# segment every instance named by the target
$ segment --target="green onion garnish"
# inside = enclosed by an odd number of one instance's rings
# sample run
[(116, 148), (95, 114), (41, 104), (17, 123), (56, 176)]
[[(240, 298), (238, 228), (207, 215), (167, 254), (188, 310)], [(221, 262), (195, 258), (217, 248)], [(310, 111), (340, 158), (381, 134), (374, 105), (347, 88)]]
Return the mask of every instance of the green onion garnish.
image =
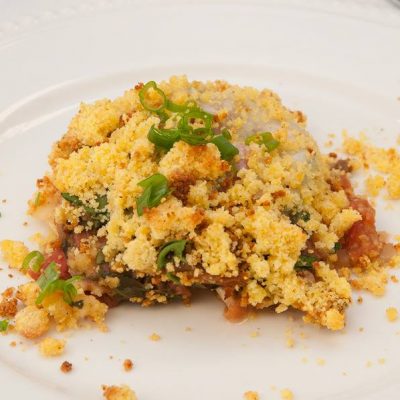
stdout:
[(44, 261), (44, 257), (42, 253), (38, 251), (31, 251), (24, 259), (22, 265), (22, 270), (25, 271), (30, 268), (31, 270), (35, 272), (39, 272)]
[(41, 290), (36, 300), (37, 305), (41, 304), (45, 298), (55, 292), (59, 291), (63, 292), (63, 299), (67, 304), (72, 305), (74, 297), (77, 295), (77, 290), (73, 283), (82, 278), (78, 275), (72, 277), (67, 280), (59, 279), (60, 274), (58, 270), (55, 262), (51, 262), (48, 266), (44, 271), (37, 281), (38, 286)]
[(294, 268), (296, 271), (303, 270), (313, 270), (313, 262), (314, 262), (318, 259), (314, 256), (310, 255), (300, 255), (299, 259), (297, 261), (294, 266)]
[(203, 122), (203, 127), (193, 129), (193, 132), (196, 133), (196, 131), (210, 131), (212, 125), (213, 115), (202, 110), (198, 109), (194, 109), (188, 111), (184, 113), (181, 119), (178, 124), (178, 127), (185, 130), (192, 128), (192, 121), (199, 120)]
[(0, 332), (6, 332), (8, 328), (9, 324), (10, 323), (6, 320), (0, 320)]
[(163, 197), (167, 196), (170, 191), (169, 188), (167, 179), (164, 175), (157, 173), (142, 181), (138, 183), (144, 190), (136, 202), (138, 215), (141, 216), (143, 215), (144, 208), (150, 208), (155, 207), (159, 205)]
[[(158, 88), (156, 82), (152, 81), (148, 81), (142, 88), (139, 92), (139, 98), (142, 105), (147, 111), (153, 112), (157, 113), (162, 111), (165, 107), (167, 102), (166, 96), (162, 90)], [(159, 105), (150, 103), (148, 99), (148, 93), (151, 89), (158, 94), (157, 98), (161, 101)]]
[[(142, 105), (146, 110), (156, 114), (160, 117), (162, 125), (167, 120), (169, 116), (168, 112), (176, 113), (180, 117), (177, 128), (166, 129), (152, 125), (147, 136), (150, 142), (163, 149), (170, 150), (176, 141), (181, 140), (191, 145), (204, 145), (208, 143), (214, 143), (218, 148), (221, 154), (221, 158), (229, 161), (239, 152), (237, 148), (230, 143), (231, 135), (227, 129), (222, 130), (221, 135), (215, 136), (212, 126), (214, 116), (211, 114), (199, 108), (195, 102), (189, 100), (186, 104), (180, 105), (174, 103), (167, 98), (164, 92), (159, 89), (155, 81), (148, 81), (139, 92), (139, 98)], [(265, 138), (267, 148), (271, 151), (276, 139)], [(150, 91), (155, 91), (155, 101), (153, 92), (153, 102), (149, 101)]]
[(153, 125), (150, 129), (147, 136), (149, 141), (158, 146), (168, 150), (172, 147), (175, 142), (180, 140), (180, 129), (158, 129)]
[(157, 261), (157, 267), (159, 270), (164, 268), (168, 261), (167, 260), (167, 256), (171, 253), (175, 254), (173, 255), (180, 258), (183, 259), (183, 254), (186, 244), (187, 240), (176, 240), (170, 242), (163, 246), (158, 256)]
[(258, 133), (247, 137), (244, 144), (248, 145), (253, 142), (258, 144), (263, 145), (267, 148), (268, 152), (270, 152), (277, 148), (279, 146), (280, 142), (274, 138), (272, 134), (269, 132), (261, 132), (263, 133)]
[(179, 284), (180, 282), (180, 278), (178, 277), (174, 274), (170, 272), (167, 272), (166, 274), (167, 278), (175, 283)]
[(211, 138), (211, 143), (215, 144), (217, 147), (220, 153), (223, 160), (230, 161), (238, 154), (239, 154), (239, 150), (224, 136), (222, 135), (218, 135), (220, 136), (215, 136), (212, 140)]

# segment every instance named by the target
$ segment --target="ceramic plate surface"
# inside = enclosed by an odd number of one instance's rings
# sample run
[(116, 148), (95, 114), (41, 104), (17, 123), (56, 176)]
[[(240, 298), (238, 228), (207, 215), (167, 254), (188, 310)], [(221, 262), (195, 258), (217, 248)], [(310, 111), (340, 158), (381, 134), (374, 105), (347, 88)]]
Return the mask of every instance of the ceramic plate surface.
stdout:
[[(5, 6), (13, 19), (0, 21), (0, 199), (8, 199), (0, 205), (0, 240), (7, 238), (28, 241), (29, 235), (44, 228), (25, 215), (26, 203), (34, 189), (35, 180), (47, 170), (47, 157), (52, 143), (61, 137), (80, 102), (118, 95), (139, 81), (160, 80), (176, 74), (187, 74), (190, 79), (224, 79), (234, 83), (274, 89), (290, 108), (303, 110), (309, 117), (309, 129), (326, 153), (336, 147), (324, 148), (330, 132), (340, 133), (344, 128), (354, 135), (363, 130), (376, 144), (398, 147), (396, 140), (400, 132), (400, 10), (384, 2), (337, 1), (333, 2), (301, 1), (218, 1), (201, 3), (177, 1), (110, 1), (56, 2), (43, 1), (39, 9), (27, 4), (28, 14), (21, 4)], [(291, 388), (297, 400), (392, 400), (400, 398), (400, 323), (388, 324), (385, 315), (386, 306), (400, 306), (399, 285), (388, 285), (387, 296), (378, 299), (364, 294), (362, 306), (355, 301), (348, 311), (348, 324), (343, 332), (331, 332), (303, 324), (298, 313), (276, 315), (271, 312), (260, 313), (257, 318), (238, 325), (227, 323), (222, 316), (223, 306), (213, 295), (195, 295), (191, 308), (176, 304), (145, 309), (135, 306), (127, 306), (112, 310), (108, 315), (109, 334), (86, 330), (68, 333), (67, 350), (62, 359), (41, 359), (35, 345), (23, 340), (13, 349), (9, 344), (16, 336), (0, 337), (0, 389), (2, 398), (61, 399), (101, 399), (100, 384), (130, 384), (141, 400), (165, 399), (184, 400), (240, 400), (246, 390), (258, 391), (262, 399), (280, 399), (280, 389)], [(378, 229), (400, 234), (400, 205), (378, 201)], [(0, 290), (22, 279), (8, 277), (10, 271), (1, 262)], [(285, 331), (290, 328), (294, 331), (295, 347), (286, 348)], [(66, 376), (58, 370), (64, 359), (73, 363), (73, 371)], [(134, 360), (135, 368), (130, 374), (123, 371), (122, 362), (126, 357)], [(156, 331), (163, 339), (153, 343), (147, 336)], [(319, 365), (317, 359), (325, 359), (325, 365)], [(256, 330), (260, 336), (251, 337)]]

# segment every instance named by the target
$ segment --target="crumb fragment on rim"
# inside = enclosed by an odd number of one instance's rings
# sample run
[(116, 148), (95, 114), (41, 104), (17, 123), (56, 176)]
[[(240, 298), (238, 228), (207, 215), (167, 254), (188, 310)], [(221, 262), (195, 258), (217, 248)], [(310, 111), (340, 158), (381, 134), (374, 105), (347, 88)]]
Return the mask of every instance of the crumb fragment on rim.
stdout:
[(111, 386), (103, 385), (102, 384), (103, 396), (106, 400), (137, 400), (137, 398), (135, 393), (128, 385), (114, 386), (116, 385)]

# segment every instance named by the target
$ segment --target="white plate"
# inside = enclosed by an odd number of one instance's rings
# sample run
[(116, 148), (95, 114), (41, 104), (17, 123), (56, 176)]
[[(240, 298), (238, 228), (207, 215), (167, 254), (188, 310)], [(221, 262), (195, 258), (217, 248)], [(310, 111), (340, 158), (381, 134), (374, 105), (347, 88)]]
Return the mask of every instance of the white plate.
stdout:
[[(123, 0), (108, 2), (61, 2), (68, 6), (47, 11), (44, 7), (24, 16), (16, 5), (20, 18), (0, 23), (0, 199), (7, 198), (7, 204), (0, 203), (0, 239), (9, 238), (25, 240), (41, 227), (24, 215), (27, 200), (34, 189), (34, 182), (47, 168), (46, 159), (51, 145), (64, 131), (79, 102), (117, 95), (138, 81), (157, 80), (182, 72), (195, 79), (224, 79), (237, 83), (272, 88), (278, 92), (289, 107), (303, 110), (309, 117), (309, 128), (323, 146), (329, 133), (348, 129), (353, 133), (364, 130), (380, 145), (395, 145), (400, 129), (400, 18), (398, 10), (379, 2), (335, 2), (329, 6), (320, 1), (237, 1), (229, 5), (227, 1), (201, 3), (172, 1), (141, 3)], [(399, 398), (400, 323), (389, 324), (384, 316), (386, 306), (400, 306), (399, 286), (389, 285), (388, 294), (379, 300), (364, 294), (364, 305), (353, 304), (348, 312), (348, 324), (344, 332), (335, 333), (303, 325), (297, 313), (291, 322), (286, 314), (261, 313), (256, 319), (239, 325), (228, 324), (222, 317), (222, 305), (212, 296), (196, 296), (190, 308), (177, 304), (146, 309), (135, 306), (123, 307), (108, 313), (109, 334), (103, 334), (91, 329), (69, 333), (66, 354), (61, 359), (45, 360), (38, 355), (37, 347), (25, 341), (14, 348), (8, 346), (15, 336), (0, 337), (0, 390), (2, 398), (65, 399), (97, 399), (101, 397), (100, 385), (126, 383), (134, 388), (140, 400), (162, 399), (191, 400), (241, 399), (245, 390), (258, 390), (262, 399), (279, 399), (279, 389), (289, 387), (297, 400), (392, 400)], [(388, 210), (378, 203), (378, 224), (380, 229), (400, 234), (399, 204)], [(285, 331), (293, 327), (296, 344), (291, 350), (285, 346)], [(65, 376), (58, 369), (64, 358), (73, 363), (74, 371)], [(130, 357), (135, 363), (134, 371), (127, 373), (122, 370), (122, 360)], [(13, 284), (6, 269), (0, 273), (0, 288)], [(162, 340), (154, 343), (147, 338), (153, 332), (160, 333)], [(325, 366), (316, 365), (318, 357), (327, 361)], [(254, 339), (249, 335), (258, 329), (260, 335)], [(383, 366), (377, 362), (379, 358), (386, 358)]]

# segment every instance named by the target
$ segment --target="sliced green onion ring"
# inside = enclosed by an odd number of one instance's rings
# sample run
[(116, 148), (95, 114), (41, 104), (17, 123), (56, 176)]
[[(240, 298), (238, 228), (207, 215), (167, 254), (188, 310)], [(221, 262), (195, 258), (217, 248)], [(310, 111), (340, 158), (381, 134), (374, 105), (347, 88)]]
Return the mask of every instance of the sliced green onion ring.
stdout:
[[(167, 101), (165, 94), (161, 89), (159, 89), (155, 81), (148, 81), (142, 88), (139, 92), (139, 98), (142, 105), (146, 110), (152, 112), (157, 112), (155, 113), (161, 112), (165, 108)], [(160, 97), (162, 101), (162, 103), (158, 106), (154, 106), (148, 102), (148, 99), (146, 98), (148, 93), (151, 89), (155, 91)]]
[(149, 141), (158, 146), (168, 150), (171, 149), (174, 143), (180, 140), (180, 129), (161, 129), (157, 128), (153, 125), (150, 129), (147, 136)]
[(272, 133), (268, 132), (260, 132), (262, 133), (257, 133), (253, 135), (248, 136), (245, 141), (245, 144), (248, 145), (253, 142), (258, 144), (263, 145), (267, 148), (268, 152), (270, 152), (277, 148), (279, 146), (280, 142), (273, 137)]
[(151, 208), (155, 207), (159, 205), (163, 197), (167, 196), (170, 192), (167, 178), (161, 174), (157, 173), (138, 183), (144, 190), (137, 200), (137, 211), (139, 216), (142, 216), (145, 208)]
[(184, 113), (180, 121), (179, 122), (178, 126), (183, 129), (189, 129), (191, 126), (191, 121), (192, 119), (196, 120), (200, 120), (203, 121), (204, 127), (200, 128), (193, 129), (194, 132), (196, 132), (196, 129), (204, 129), (208, 131), (210, 130), (212, 125), (213, 115), (202, 110), (197, 109), (193, 109), (186, 112)]
[(221, 135), (218, 135), (220, 136), (215, 136), (211, 141), (218, 149), (221, 155), (221, 159), (228, 161), (231, 161), (238, 153), (239, 155), (239, 151), (225, 136)]
[(181, 259), (183, 259), (183, 254), (187, 241), (185, 240), (176, 240), (168, 243), (163, 246), (158, 256), (157, 261), (157, 269), (163, 269), (167, 263), (167, 258), (168, 254), (172, 252), (175, 256)]
[(39, 272), (44, 261), (44, 257), (42, 253), (38, 251), (31, 251), (24, 259), (22, 265), (22, 270), (25, 271), (28, 269), (30, 269), (35, 272)]

